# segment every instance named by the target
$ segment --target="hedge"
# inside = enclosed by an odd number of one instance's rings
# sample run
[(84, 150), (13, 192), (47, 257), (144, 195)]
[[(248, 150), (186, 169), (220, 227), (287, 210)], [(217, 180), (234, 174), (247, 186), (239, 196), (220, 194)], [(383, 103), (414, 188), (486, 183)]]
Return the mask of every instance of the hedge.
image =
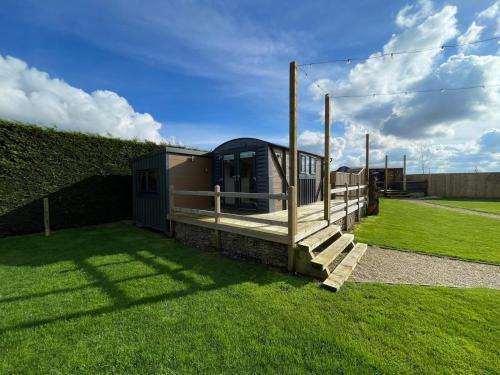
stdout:
[(149, 142), (127, 141), (80, 133), (62, 131), (9, 121), (0, 120), (0, 236), (37, 232), (43, 231), (43, 197), (49, 197), (51, 229), (55, 229), (96, 224), (130, 218), (132, 214), (131, 193), (131, 181), (129, 159), (156, 150), (161, 146)]

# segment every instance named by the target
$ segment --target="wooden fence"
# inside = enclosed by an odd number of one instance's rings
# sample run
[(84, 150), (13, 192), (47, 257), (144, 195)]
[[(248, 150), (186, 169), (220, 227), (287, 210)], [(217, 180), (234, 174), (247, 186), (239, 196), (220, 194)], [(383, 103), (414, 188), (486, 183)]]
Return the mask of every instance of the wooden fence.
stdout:
[(488, 173), (456, 173), (422, 174), (407, 175), (408, 182), (416, 182), (427, 181), (427, 194), (431, 196), (454, 197), (481, 198), (500, 198), (500, 172), (492, 172)]

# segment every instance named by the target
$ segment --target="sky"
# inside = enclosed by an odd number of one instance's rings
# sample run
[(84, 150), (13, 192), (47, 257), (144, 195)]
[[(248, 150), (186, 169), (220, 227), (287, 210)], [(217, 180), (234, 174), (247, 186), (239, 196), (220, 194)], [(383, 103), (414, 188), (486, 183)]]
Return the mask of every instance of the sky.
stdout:
[[(381, 166), (387, 153), (390, 166), (401, 166), (403, 155), (407, 155), (409, 173), (500, 171), (500, 1), (489, 0), (351, 1), (255, 1), (75, 0), (2, 0), (0, 13), (0, 118), (16, 120), (62, 129), (89, 132), (118, 138), (146, 140), (210, 149), (227, 140), (239, 137), (256, 137), (282, 144), (288, 144), (288, 124), (289, 62), (304, 64), (298, 72), (298, 119), (300, 148), (323, 154), (324, 112), (324, 93), (331, 94), (332, 140), (331, 145), (332, 167), (364, 165), (364, 134), (370, 133), (371, 166)], [(307, 63), (339, 59), (347, 61), (313, 65)], [(471, 86), (485, 86), (469, 90), (443, 90)], [(396, 52), (416, 50), (425, 52), (402, 54)], [(415, 93), (427, 89), (438, 90), (430, 93)], [(442, 45), (462, 45), (441, 49)], [(488, 42), (475, 42), (498, 37)]]

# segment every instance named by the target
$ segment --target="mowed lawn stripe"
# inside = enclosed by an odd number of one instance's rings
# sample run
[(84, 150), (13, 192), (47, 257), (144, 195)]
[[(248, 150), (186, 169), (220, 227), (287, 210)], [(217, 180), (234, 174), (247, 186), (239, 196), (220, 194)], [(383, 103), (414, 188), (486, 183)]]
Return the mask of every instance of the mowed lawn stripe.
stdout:
[(380, 199), (380, 215), (367, 217), (362, 224), (355, 226), (355, 237), (357, 241), (400, 249), (411, 250), (427, 253), (455, 257), (470, 260), (482, 261), (500, 265), (500, 220), (464, 213), (449, 210), (445, 208), (425, 206), (400, 200), (388, 199)]
[(500, 215), (500, 199), (480, 199), (458, 198), (429, 198), (428, 201), (433, 203), (445, 205), (447, 206), (463, 208), (482, 212), (495, 213)]

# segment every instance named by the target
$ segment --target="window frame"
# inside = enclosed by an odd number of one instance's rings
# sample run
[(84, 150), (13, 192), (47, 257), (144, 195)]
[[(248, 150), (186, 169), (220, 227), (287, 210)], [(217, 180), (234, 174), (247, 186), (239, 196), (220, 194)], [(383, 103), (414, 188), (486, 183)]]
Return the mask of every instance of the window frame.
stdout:
[[(137, 194), (155, 195), (159, 194), (159, 172), (158, 168), (151, 168), (149, 169), (141, 169), (136, 171), (137, 185)], [(155, 176), (155, 189), (151, 191), (150, 183), (150, 179)], [(142, 183), (144, 178), (144, 184)]]
[(310, 156), (309, 157), (309, 174), (312, 175), (316, 175), (316, 157)]

